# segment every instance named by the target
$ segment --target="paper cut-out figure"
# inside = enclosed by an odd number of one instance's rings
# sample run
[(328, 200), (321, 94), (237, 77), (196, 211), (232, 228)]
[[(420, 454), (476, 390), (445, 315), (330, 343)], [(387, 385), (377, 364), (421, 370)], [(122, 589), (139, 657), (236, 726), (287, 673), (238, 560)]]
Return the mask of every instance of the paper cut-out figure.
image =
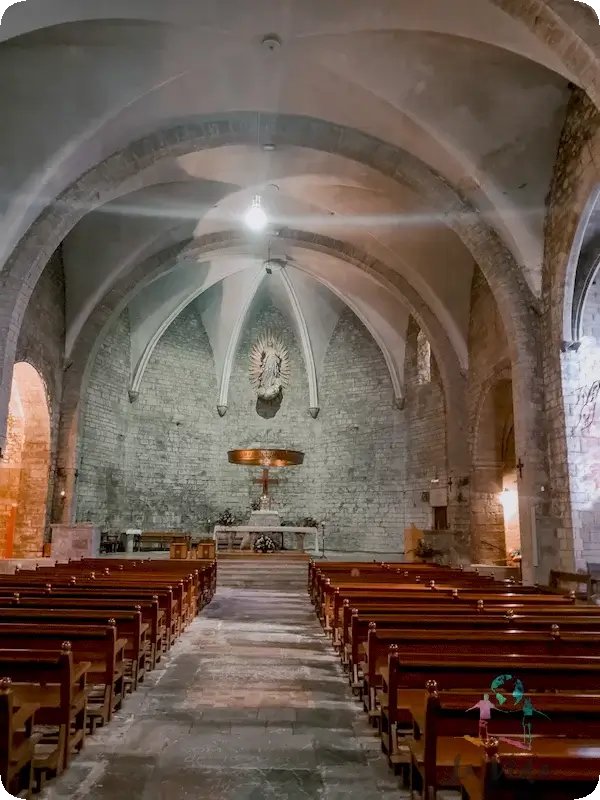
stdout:
[(487, 741), (487, 735), (488, 723), (491, 718), (491, 710), (494, 709), (501, 710), (489, 700), (489, 694), (485, 693), (483, 699), (467, 710), (468, 711), (479, 709), (480, 716), (479, 723), (479, 736), (483, 741)]
[(530, 750), (532, 746), (532, 718), (535, 712), (536, 713), (549, 719), (547, 715), (537, 710), (533, 705), (531, 698), (527, 697), (524, 699), (523, 710), (523, 716), (522, 723), (523, 725), (524, 739)]

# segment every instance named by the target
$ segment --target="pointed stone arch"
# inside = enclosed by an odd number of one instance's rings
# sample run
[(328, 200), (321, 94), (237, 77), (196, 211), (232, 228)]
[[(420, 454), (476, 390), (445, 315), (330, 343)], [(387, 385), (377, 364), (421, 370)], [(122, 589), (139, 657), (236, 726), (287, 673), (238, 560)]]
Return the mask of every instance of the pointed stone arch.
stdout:
[(46, 526), (51, 450), (50, 417), (45, 384), (36, 369), (27, 362), (19, 362), (14, 366), (9, 409), (9, 419), (7, 443), (4, 458), (0, 464), (0, 557), (41, 557)]

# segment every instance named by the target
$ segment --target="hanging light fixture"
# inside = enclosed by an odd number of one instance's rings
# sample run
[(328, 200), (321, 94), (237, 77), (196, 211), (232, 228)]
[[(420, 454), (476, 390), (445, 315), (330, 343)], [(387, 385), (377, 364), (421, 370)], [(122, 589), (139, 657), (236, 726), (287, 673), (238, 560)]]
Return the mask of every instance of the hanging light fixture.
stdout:
[(246, 213), (244, 217), (245, 224), (252, 230), (257, 231), (261, 231), (267, 226), (268, 220), (265, 210), (263, 209), (260, 195), (254, 195), (251, 208)]

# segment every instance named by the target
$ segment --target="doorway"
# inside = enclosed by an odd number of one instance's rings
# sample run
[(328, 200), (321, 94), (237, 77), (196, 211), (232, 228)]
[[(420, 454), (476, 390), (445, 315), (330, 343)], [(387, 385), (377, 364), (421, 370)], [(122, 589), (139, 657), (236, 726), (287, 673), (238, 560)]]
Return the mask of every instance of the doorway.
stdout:
[(36, 369), (26, 362), (20, 362), (14, 367), (8, 418), (6, 448), (0, 468), (0, 558), (34, 558), (42, 555), (47, 512), (50, 462), (50, 418), (44, 382)]

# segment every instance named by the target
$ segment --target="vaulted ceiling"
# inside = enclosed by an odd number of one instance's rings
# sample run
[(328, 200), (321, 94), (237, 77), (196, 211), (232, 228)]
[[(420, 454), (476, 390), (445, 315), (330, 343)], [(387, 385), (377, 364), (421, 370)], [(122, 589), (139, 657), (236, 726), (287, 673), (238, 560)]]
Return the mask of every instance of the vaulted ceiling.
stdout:
[[(363, 320), (385, 354), (397, 397), (401, 397), (407, 314), (413, 313), (427, 332), (438, 357), (451, 350), (459, 368), (465, 369), (473, 254), (455, 232), (454, 215), (482, 220), (513, 255), (534, 298), (540, 294), (544, 208), (572, 76), (535, 34), (488, 0), (291, 0), (156, 0), (30, 0), (9, 8), (0, 27), (0, 74), (12, 76), (0, 84), (0, 103), (7, 110), (0, 133), (3, 157), (0, 175), (0, 267), (46, 206), (77, 211), (63, 244), (67, 303), (67, 359), (106, 298), (115, 316), (127, 305), (132, 325), (131, 389), (136, 392), (155, 343), (172, 320), (192, 301), (198, 305), (215, 354), (222, 404), (226, 404), (228, 371), (239, 330), (253, 303), (267, 296), (287, 313), (295, 325), (317, 393), (320, 364), (335, 322), (346, 304)], [(245, 231), (242, 217), (257, 192), (268, 210), (271, 228), (261, 236)], [(449, 187), (458, 201), (441, 209), (433, 200), (438, 186)], [(284, 260), (281, 272), (266, 276), (264, 262), (271, 256)], [(209, 144), (199, 147), (185, 131), (200, 125)], [(82, 179), (98, 191), (78, 191)]]

